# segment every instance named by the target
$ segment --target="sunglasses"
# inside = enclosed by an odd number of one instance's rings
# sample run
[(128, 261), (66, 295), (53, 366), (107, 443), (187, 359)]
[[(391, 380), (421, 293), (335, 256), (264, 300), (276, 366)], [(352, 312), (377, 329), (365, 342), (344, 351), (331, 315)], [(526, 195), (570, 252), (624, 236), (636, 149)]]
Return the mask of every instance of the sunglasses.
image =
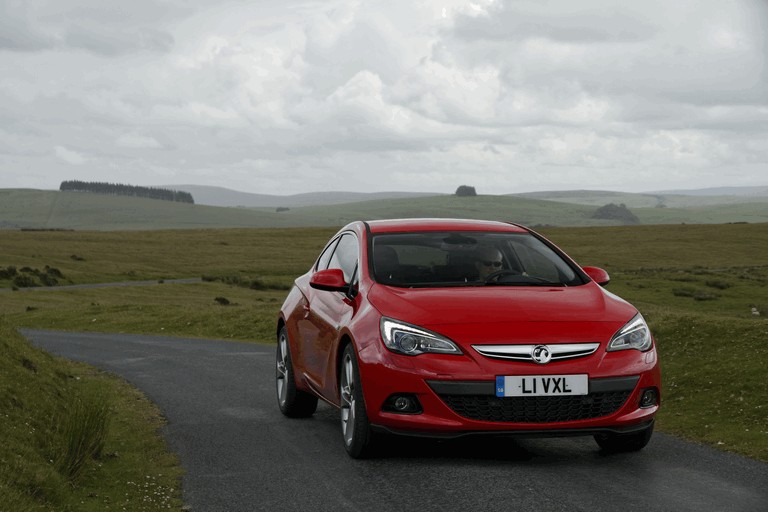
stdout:
[(484, 266), (489, 267), (493, 266), (494, 267), (499, 268), (503, 265), (501, 261), (481, 261), (481, 262)]

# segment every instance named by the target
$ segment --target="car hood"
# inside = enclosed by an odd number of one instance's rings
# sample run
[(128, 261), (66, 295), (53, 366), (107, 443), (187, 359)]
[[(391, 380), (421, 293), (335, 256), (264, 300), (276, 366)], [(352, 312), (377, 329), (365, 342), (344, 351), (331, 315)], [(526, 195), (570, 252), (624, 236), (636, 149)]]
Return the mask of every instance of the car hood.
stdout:
[(409, 289), (376, 285), (369, 291), (368, 300), (382, 315), (429, 329), (453, 339), (487, 343), (516, 341), (520, 342), (535, 341), (585, 340), (598, 341), (608, 339), (638, 312), (635, 308), (622, 299), (606, 291), (594, 283), (573, 287), (484, 287)]

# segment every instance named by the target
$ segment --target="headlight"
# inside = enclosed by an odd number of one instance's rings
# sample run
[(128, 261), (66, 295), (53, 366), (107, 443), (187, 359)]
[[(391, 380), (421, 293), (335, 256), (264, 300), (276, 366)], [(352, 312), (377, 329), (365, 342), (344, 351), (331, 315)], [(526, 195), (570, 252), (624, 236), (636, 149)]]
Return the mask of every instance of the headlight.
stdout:
[(383, 317), (380, 322), (380, 329), (382, 338), (387, 348), (395, 352), (407, 355), (416, 355), (427, 353), (462, 354), (461, 350), (450, 340), (437, 334), (406, 323)]
[(630, 349), (635, 349), (643, 352), (649, 350), (652, 346), (652, 338), (648, 326), (639, 312), (637, 315), (612, 337), (607, 349), (609, 351), (614, 351)]

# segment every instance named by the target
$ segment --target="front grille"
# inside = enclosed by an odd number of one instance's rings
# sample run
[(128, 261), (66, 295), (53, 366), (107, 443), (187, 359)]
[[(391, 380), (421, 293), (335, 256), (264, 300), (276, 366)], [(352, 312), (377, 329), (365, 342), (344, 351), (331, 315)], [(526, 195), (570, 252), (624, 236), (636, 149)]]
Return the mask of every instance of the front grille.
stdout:
[(495, 422), (538, 423), (564, 422), (591, 419), (610, 415), (616, 412), (625, 404), (639, 381), (639, 376), (620, 377), (589, 379), (589, 393), (585, 395), (570, 396), (566, 395), (529, 397), (497, 397), (495, 393), (495, 381), (426, 381), (441, 400), (459, 415), (472, 420)]
[(551, 361), (563, 361), (587, 356), (596, 352), (600, 345), (599, 343), (569, 343), (567, 344), (558, 344), (542, 345), (538, 344), (518, 345), (472, 345), (473, 349), (484, 356), (491, 358), (531, 362), (542, 362), (535, 360), (533, 356), (534, 350), (540, 347), (545, 347), (551, 356)]
[(619, 410), (629, 397), (632, 389), (616, 391), (594, 392), (587, 395), (575, 396), (515, 397), (498, 397), (491, 395), (439, 394), (440, 398), (455, 412), (461, 416), (473, 420), (499, 422), (544, 423), (582, 420), (596, 418), (609, 415)]

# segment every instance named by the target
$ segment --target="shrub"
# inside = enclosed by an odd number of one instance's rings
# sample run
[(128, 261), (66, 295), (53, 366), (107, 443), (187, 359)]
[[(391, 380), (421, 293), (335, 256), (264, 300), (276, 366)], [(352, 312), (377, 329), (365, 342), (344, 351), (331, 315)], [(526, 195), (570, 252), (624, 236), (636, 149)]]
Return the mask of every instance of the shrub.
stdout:
[(45, 268), (45, 273), (50, 276), (57, 278), (64, 278), (64, 276), (58, 268), (50, 267), (46, 265)]
[(48, 274), (41, 274), (39, 277), (41, 282), (43, 286), (57, 286), (58, 284), (58, 280)]
[(689, 276), (675, 276), (669, 278), (670, 281), (683, 282), (695, 283), (699, 281), (697, 278)]
[(214, 299), (218, 304), (225, 306), (231, 304), (229, 300), (228, 299), (224, 297), (219, 296)]
[(28, 275), (21, 275), (21, 274), (14, 277), (13, 281), (13, 285), (18, 288), (26, 288), (35, 287), (39, 286), (33, 277)]
[(676, 288), (672, 290), (673, 295), (680, 297), (692, 297), (695, 295), (696, 291), (692, 289), (688, 288)]
[(17, 275), (17, 270), (15, 266), (9, 266), (4, 269), (0, 269), (0, 279), (10, 279)]
[(640, 224), (639, 218), (632, 213), (626, 206), (625, 204), (617, 205), (610, 203), (597, 209), (591, 217), (595, 219), (615, 220), (620, 222), (625, 225), (635, 225)]
[(81, 477), (89, 462), (100, 457), (108, 432), (111, 408), (111, 400), (101, 391), (85, 388), (67, 396), (65, 403), (58, 414), (53, 418), (53, 430), (54, 434), (51, 439), (51, 457), (57, 470), (73, 484)]
[(257, 290), (264, 290), (269, 289), (267, 285), (263, 280), (259, 278), (256, 278), (252, 280), (249, 286), (250, 289)]
[(477, 196), (476, 190), (474, 186), (461, 185), (456, 189), (455, 195), (459, 197), (470, 197)]
[(227, 276), (221, 276), (216, 279), (226, 284), (243, 287), (250, 287), (250, 280), (246, 278), (240, 276), (234, 275)]
[(733, 286), (731, 283), (723, 281), (706, 281), (705, 284), (709, 287), (716, 288), (722, 290), (724, 290)]
[(270, 281), (268, 282), (261, 278), (256, 278), (251, 281), (249, 288), (255, 290), (282, 290), (280, 291), (290, 290), (292, 286), (281, 283)]

